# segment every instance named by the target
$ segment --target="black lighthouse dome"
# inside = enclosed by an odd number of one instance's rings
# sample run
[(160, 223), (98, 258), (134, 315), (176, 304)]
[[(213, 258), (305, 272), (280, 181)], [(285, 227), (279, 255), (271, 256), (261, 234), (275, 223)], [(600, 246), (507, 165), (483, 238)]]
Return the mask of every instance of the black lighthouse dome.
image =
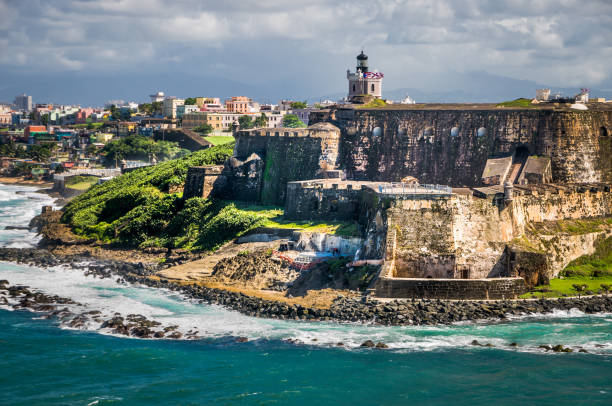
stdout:
[(357, 57), (357, 66), (356, 68), (358, 72), (364, 73), (368, 71), (368, 56), (364, 54), (363, 49), (360, 54)]

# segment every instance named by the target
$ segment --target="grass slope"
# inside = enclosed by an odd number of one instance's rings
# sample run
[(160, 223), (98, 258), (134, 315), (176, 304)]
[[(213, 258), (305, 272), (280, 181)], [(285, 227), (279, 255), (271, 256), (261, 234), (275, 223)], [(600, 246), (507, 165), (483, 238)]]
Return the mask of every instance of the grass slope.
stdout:
[(188, 168), (192, 166), (221, 164), (232, 154), (233, 144), (226, 144), (190, 154), (183, 158), (164, 162), (155, 166), (143, 168), (120, 176), (102, 184), (93, 186), (83, 194), (77, 197), (66, 206), (62, 219), (76, 234), (123, 246), (144, 248), (152, 246), (178, 248), (193, 250), (214, 250), (223, 244), (257, 227), (299, 228), (308, 231), (318, 231), (344, 235), (355, 235), (358, 229), (354, 223), (316, 223), (312, 222), (294, 223), (283, 220), (283, 210), (277, 207), (257, 206), (221, 200), (194, 198), (184, 201), (180, 193), (171, 193), (174, 187), (184, 184)]
[(234, 140), (233, 136), (229, 135), (227, 136), (208, 136), (204, 137), (205, 140), (210, 142), (211, 143), (216, 146), (221, 145), (232, 143), (234, 142)]
[(549, 285), (545, 285), (536, 287), (533, 292), (529, 292), (521, 297), (550, 297), (571, 296), (582, 294), (589, 294), (601, 292), (606, 292), (612, 285), (612, 237), (600, 241), (597, 245), (595, 252), (591, 255), (585, 255), (571, 262), (560, 274), (560, 278), (552, 279)]

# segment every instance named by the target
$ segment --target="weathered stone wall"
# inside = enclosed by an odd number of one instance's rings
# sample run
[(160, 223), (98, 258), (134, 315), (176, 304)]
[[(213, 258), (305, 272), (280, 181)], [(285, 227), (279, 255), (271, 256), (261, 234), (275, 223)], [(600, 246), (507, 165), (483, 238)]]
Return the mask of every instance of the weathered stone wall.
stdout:
[[(499, 205), (492, 199), (481, 199), (468, 194), (454, 193), (450, 199), (426, 200), (377, 200), (373, 193), (364, 193), (362, 212), (367, 212), (368, 245), (363, 251), (371, 258), (392, 258), (394, 265), (390, 276), (409, 277), (482, 278), (508, 275), (509, 259), (504, 256), (507, 244), (526, 233), (529, 227), (540, 222), (612, 216), (612, 194), (609, 187), (598, 187), (594, 193), (590, 188), (568, 187), (566, 192), (517, 195), (511, 203)], [(559, 235), (544, 252), (547, 259), (547, 277), (557, 274), (570, 260), (593, 251), (594, 236), (582, 237)], [(390, 244), (384, 240), (389, 238), (391, 231), (395, 238), (392, 256), (387, 251)]]
[(254, 153), (261, 157), (264, 162), (260, 199), (262, 203), (284, 205), (286, 197), (286, 186), (289, 181), (305, 180), (316, 178), (320, 171), (337, 169), (340, 131), (331, 124), (321, 123), (304, 129), (291, 129), (287, 128), (247, 130), (238, 132), (234, 152), (234, 157), (240, 160), (245, 160)]
[(455, 299), (513, 299), (526, 292), (526, 286), (523, 278), (464, 279), (437, 279), (393, 278), (381, 277), (376, 281), (375, 292), (376, 297), (401, 298)]
[(414, 176), (424, 183), (436, 183), (457, 186), (477, 186), (488, 157), (510, 155), (519, 146), (527, 146), (531, 155), (551, 156), (553, 182), (612, 182), (612, 109), (581, 111), (565, 109), (497, 109), (489, 107), (445, 108), (425, 108), (390, 109), (359, 109), (345, 108), (311, 113), (310, 122), (328, 121), (340, 128), (342, 135), (340, 150), (340, 167), (345, 170), (349, 179), (396, 181), (406, 176)]
[(351, 182), (336, 180), (316, 180), (312, 181), (297, 181), (288, 183), (284, 217), (291, 220), (326, 220), (331, 221), (336, 220), (340, 221), (345, 220), (357, 220), (359, 213), (359, 204), (361, 197), (361, 186), (352, 184)]
[(194, 197), (198, 197), (207, 198), (211, 195), (216, 184), (218, 184), (225, 179), (220, 179), (223, 170), (223, 166), (202, 166), (198, 167), (192, 167), (188, 168), (188, 171), (185, 184), (183, 191), (183, 198), (188, 199)]

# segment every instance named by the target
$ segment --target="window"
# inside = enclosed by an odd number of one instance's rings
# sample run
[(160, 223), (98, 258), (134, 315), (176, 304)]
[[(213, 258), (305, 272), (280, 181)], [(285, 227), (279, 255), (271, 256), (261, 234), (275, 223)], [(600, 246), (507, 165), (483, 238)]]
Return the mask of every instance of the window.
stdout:
[(371, 84), (371, 91), (374, 92), (375, 90), (375, 85), (373, 84)]
[(355, 84), (353, 84), (352, 89), (354, 93), (355, 90)]

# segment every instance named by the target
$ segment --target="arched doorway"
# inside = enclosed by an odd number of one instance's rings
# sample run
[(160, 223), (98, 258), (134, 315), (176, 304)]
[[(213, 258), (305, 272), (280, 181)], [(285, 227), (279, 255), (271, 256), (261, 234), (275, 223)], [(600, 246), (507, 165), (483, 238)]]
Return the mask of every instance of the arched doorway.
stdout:
[(608, 132), (606, 128), (607, 127), (602, 126), (600, 129), (600, 136), (602, 137), (606, 137), (608, 136)]

